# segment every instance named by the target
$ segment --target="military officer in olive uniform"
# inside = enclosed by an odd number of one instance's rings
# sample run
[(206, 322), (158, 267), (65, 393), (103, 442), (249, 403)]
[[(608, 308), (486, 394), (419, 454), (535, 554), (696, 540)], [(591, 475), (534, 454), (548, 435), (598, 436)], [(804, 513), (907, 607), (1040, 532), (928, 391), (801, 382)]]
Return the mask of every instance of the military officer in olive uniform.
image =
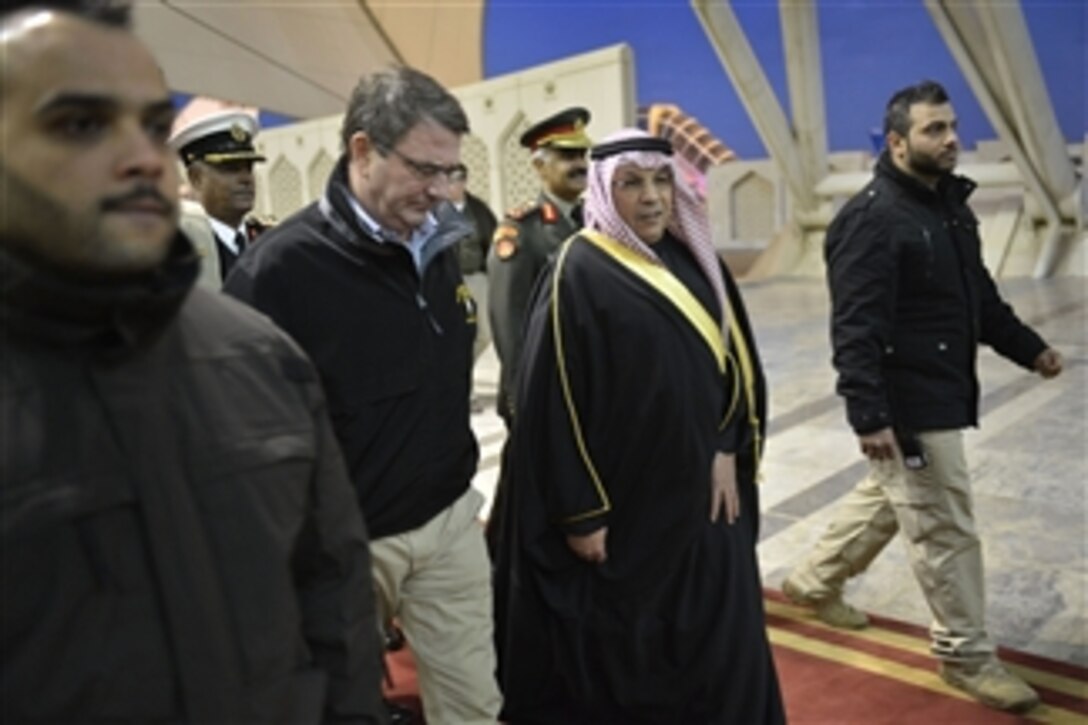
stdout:
[[(186, 168), (189, 182), (207, 217), (183, 212), (181, 226), (202, 256), (201, 284), (218, 290), (245, 247), (267, 228), (267, 224), (248, 216), (255, 203), (254, 163), (265, 161), (265, 157), (254, 149), (253, 140), (259, 129), (257, 121), (251, 114), (238, 110), (230, 110), (208, 115), (174, 132), (169, 143), (178, 153)], [(214, 249), (210, 248), (209, 239), (214, 240)]]
[(584, 129), (590, 119), (590, 111), (579, 107), (569, 108), (534, 125), (521, 136), (520, 143), (532, 152), (532, 163), (542, 182), (542, 190), (536, 201), (508, 212), (495, 231), (487, 263), (490, 292), (489, 315), (492, 336), (501, 367), (497, 410), (510, 427), (515, 410), (516, 370), (522, 347), (521, 327), (534, 281), (561, 243), (581, 227), (580, 196), (587, 186), (586, 152), (592, 144)]

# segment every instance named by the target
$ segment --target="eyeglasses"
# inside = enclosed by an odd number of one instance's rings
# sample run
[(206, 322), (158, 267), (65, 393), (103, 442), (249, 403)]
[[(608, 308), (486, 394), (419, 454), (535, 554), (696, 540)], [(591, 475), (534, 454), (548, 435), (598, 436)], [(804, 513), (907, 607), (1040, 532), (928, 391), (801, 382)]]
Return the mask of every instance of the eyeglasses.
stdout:
[(464, 166), (460, 163), (445, 166), (416, 160), (406, 155), (394, 148), (378, 147), (379, 151), (384, 155), (393, 154), (399, 159), (422, 180), (430, 182), (442, 176), (444, 181), (449, 182), (464, 174)]

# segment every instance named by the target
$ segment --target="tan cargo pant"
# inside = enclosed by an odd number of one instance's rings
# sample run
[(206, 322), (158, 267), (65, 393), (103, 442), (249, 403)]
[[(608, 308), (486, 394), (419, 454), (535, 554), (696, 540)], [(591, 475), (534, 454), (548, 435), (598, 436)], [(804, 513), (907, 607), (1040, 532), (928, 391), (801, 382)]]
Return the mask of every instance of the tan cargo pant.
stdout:
[(418, 529), (376, 540), (370, 544), (379, 615), (382, 622), (397, 618), (416, 661), (425, 718), (429, 725), (471, 725), (496, 722), (502, 701), (495, 678), (496, 663), (493, 643), (491, 573), (482, 528), (476, 517), (485, 498), (471, 486), (459, 499)]
[(971, 490), (961, 430), (921, 433), (918, 437), (929, 462), (923, 470), (906, 469), (901, 460), (872, 462), (869, 475), (843, 499), (832, 522), (805, 563), (792, 572), (791, 577), (807, 596), (816, 597), (841, 594), (846, 579), (863, 572), (900, 529), (905, 536), (910, 563), (933, 615), (931, 651), (938, 657), (951, 661), (989, 656), (995, 649), (985, 630), (984, 572), (981, 545), (975, 529)]

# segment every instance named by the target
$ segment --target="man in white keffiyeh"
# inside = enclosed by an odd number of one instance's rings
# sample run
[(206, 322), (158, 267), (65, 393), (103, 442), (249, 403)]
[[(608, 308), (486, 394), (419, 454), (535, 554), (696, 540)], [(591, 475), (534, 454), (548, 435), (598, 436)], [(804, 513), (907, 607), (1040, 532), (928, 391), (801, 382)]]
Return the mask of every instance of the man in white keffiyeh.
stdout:
[(759, 513), (756, 479), (766, 400), (760, 364), (739, 292), (710, 243), (705, 214), (673, 166), (669, 141), (627, 129), (592, 148), (584, 228), (568, 240), (536, 285), (526, 321), (517, 397), (519, 408), (510, 440), (506, 491), (498, 497), (494, 577), (496, 638), (505, 704), (500, 719), (515, 722), (763, 723), (785, 720), (762, 612), (762, 588), (755, 553)]
[[(671, 144), (666, 140), (636, 129), (624, 129), (605, 138), (593, 151), (584, 210), (585, 226), (601, 231), (651, 260), (661, 263), (651, 247), (661, 238), (643, 241), (620, 215), (616, 208), (613, 186), (617, 169), (628, 164), (647, 170), (669, 169), (671, 176), (671, 215), (667, 220), (667, 230), (689, 250), (712, 287), (723, 310), (728, 308), (719, 260), (713, 245), (705, 208), (673, 162)], [(728, 328), (727, 316), (723, 315), (723, 332)]]

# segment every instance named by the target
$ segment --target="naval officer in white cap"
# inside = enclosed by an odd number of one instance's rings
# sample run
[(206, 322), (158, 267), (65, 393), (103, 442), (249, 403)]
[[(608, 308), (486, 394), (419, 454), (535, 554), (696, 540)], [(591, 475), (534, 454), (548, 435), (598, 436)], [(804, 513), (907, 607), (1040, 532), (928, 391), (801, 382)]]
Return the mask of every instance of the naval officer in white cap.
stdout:
[[(183, 214), (182, 227), (203, 255), (202, 283), (218, 289), (244, 248), (265, 229), (266, 225), (247, 216), (254, 206), (255, 196), (254, 164), (266, 160), (254, 147), (253, 140), (259, 129), (257, 120), (249, 113), (238, 110), (229, 110), (206, 116), (174, 132), (169, 143), (178, 153), (187, 170), (189, 182), (207, 217)], [(215, 249), (201, 249), (201, 241), (209, 239), (208, 226), (215, 243)]]

